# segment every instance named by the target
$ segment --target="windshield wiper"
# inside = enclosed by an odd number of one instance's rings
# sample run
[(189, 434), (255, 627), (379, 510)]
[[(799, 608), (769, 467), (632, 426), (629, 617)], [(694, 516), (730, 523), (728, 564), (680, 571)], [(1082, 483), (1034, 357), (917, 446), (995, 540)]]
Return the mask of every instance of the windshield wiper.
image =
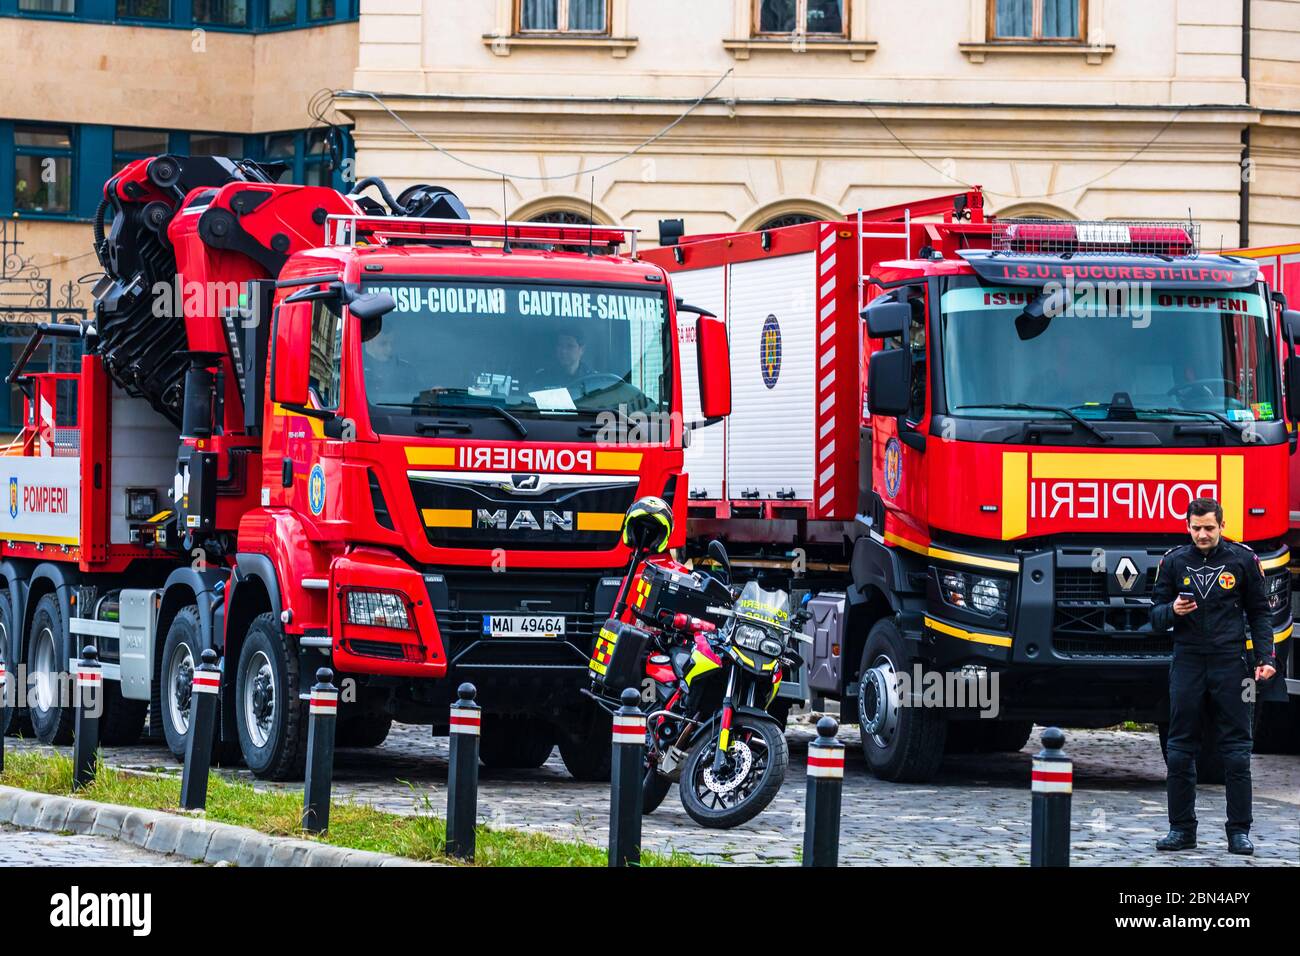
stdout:
[(1208, 416), (1218, 420), (1240, 434), (1244, 433), (1245, 426), (1233, 421), (1222, 414), (1213, 410), (1203, 409), (1153, 408), (1133, 408), (1134, 413), (1142, 414), (1186, 415), (1197, 416)]
[(981, 408), (1053, 412), (1069, 418), (1104, 442), (1109, 442), (1113, 440), (1113, 436), (1097, 428), (1095, 424), (1083, 418), (1067, 407), (1021, 403), (992, 403), (990, 404), (981, 404), (957, 406), (957, 410), (972, 408)]
[[(528, 434), (526, 426), (515, 416), (500, 406), (489, 403), (478, 405), (430, 403), (426, 402), (402, 403), (378, 402), (374, 404), (378, 407), (404, 408), (419, 411), (438, 412), (450, 409), (465, 411), (488, 411), (494, 413), (513, 426), (522, 438), (526, 438)], [(422, 428), (430, 430), (449, 429), (468, 431), (468, 426), (461, 422), (440, 420), (433, 422), (417, 424), (417, 430)]]

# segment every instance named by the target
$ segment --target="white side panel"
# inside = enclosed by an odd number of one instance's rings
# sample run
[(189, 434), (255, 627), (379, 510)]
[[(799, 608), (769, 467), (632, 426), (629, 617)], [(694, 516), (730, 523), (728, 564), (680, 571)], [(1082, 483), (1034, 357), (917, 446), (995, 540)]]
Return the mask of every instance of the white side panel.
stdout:
[[(727, 457), (728, 497), (735, 502), (757, 490), (759, 499), (777, 499), (778, 493), (805, 501), (814, 498), (815, 373), (815, 254), (807, 253), (734, 264), (730, 268), (728, 316), (732, 367), (733, 413), (729, 421)], [(765, 342), (764, 324), (775, 325), (776, 335)], [(765, 349), (777, 359), (764, 368)]]
[(171, 505), (166, 492), (172, 487), (179, 444), (179, 431), (140, 399), (131, 398), (115, 386), (110, 384), (111, 402), (110, 452), (111, 456), (110, 519), (109, 537), (112, 544), (129, 544), (126, 517), (126, 488), (152, 488), (157, 490), (160, 510)]
[[(718, 500), (724, 496), (724, 477), (725, 421), (693, 432), (684, 456), (691, 497)], [(725, 295), (724, 268), (717, 267), (670, 274), (673, 295), (688, 303), (714, 312), (722, 321), (727, 321)], [(699, 399), (697, 349), (695, 334), (695, 321), (698, 317), (691, 312), (678, 315), (684, 422), (702, 421)]]
[(80, 526), (80, 459), (75, 457), (0, 456), (0, 485), (4, 490), (4, 505), (0, 509), (0, 539), (52, 544), (73, 545), (79, 544)]

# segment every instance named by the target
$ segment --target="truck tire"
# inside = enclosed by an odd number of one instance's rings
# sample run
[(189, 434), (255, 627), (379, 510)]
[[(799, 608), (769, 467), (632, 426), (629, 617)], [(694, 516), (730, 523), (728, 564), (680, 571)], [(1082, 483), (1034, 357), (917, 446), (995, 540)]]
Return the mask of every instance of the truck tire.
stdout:
[(201, 631), (197, 608), (191, 605), (180, 609), (172, 620), (165, 639), (159, 670), (159, 682), (160, 720), (167, 745), (175, 757), (184, 760), (187, 745), (191, 704), (192, 673), (200, 661)]
[(535, 769), (541, 767), (551, 755), (556, 742), (556, 735), (549, 723), (536, 718), (488, 714), (483, 717), (479, 756), (483, 766), (494, 769)]
[(935, 776), (943, 758), (947, 725), (946, 715), (941, 709), (898, 705), (897, 675), (916, 663), (893, 620), (886, 618), (876, 622), (869, 633), (862, 657), (858, 701), (863, 753), (869, 769), (877, 777), (894, 782), (927, 782)]
[(380, 712), (362, 712), (340, 716), (336, 731), (336, 745), (341, 747), (368, 748), (378, 747), (384, 743), (391, 729), (393, 719), (390, 715)]
[(122, 695), (120, 682), (105, 681), (103, 686), (104, 698), (104, 710), (99, 729), (101, 743), (108, 746), (131, 746), (137, 743), (143, 734), (149, 703), (145, 700), (128, 699)]
[(53, 594), (46, 594), (38, 602), (34, 612), (27, 643), (26, 664), (27, 668), (29, 715), (35, 736), (44, 744), (67, 744), (73, 741), (75, 715), (73, 706), (61, 706), (65, 701), (70, 705), (73, 688), (68, 678), (62, 617), (58, 602)]
[(251, 624), (241, 650), (236, 673), (235, 707), (240, 746), (246, 766), (257, 778), (277, 781), (301, 780), (304, 774), (306, 755), (307, 703), (298, 698), (298, 664), (296, 648), (283, 632), (276, 616), (270, 612), (257, 616)]
[(9, 704), (0, 715), (0, 735), (30, 736), (32, 732), (31, 726), (26, 709), (14, 706), (18, 700), (19, 656), (21, 645), (13, 621), (12, 605), (7, 591), (0, 591), (0, 659), (6, 663), (6, 674), (5, 702)]
[(1007, 721), (989, 720), (983, 722), (989, 725), (985, 730), (990, 752), (1009, 753), (1021, 751), (1029, 741), (1033, 728), (1033, 721)]
[(577, 722), (575, 726), (561, 730), (558, 743), (561, 757), (570, 775), (576, 780), (590, 782), (606, 782), (610, 780), (612, 755), (611, 732), (612, 719), (608, 714), (597, 709), (593, 705), (592, 709), (585, 718)]

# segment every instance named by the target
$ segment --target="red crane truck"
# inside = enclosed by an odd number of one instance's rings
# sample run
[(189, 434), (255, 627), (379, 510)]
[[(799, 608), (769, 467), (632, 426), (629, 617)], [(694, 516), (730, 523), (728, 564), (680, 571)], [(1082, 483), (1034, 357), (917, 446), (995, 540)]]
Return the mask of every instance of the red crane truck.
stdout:
[[(1186, 538), (1184, 518), (1191, 498), (1208, 494), (1223, 501), (1228, 536), (1252, 545), (1263, 563), (1279, 653), (1285, 654), (1291, 629), (1287, 497), (1289, 457), (1296, 448), (1296, 360), (1282, 361), (1297, 333), (1296, 313), (1283, 313), (1249, 258), (1199, 254), (1192, 224), (992, 221), (978, 190), (830, 221), (754, 233), (688, 238), (647, 255), (670, 272), (677, 291), (722, 317), (729, 329), (735, 410), (722, 428), (703, 434), (687, 452), (691, 548), (717, 535), (751, 574), (813, 594), (808, 693), (840, 700), (861, 725), (867, 766), (886, 779), (918, 781), (933, 777), (945, 751), (1020, 749), (1036, 720), (1100, 727), (1125, 719), (1165, 721), (1170, 639), (1149, 629), (1149, 596), (1160, 557)], [(1287, 684), (1276, 679), (1262, 693), (1286, 695)]]
[[(483, 759), (497, 766), (537, 766), (558, 743), (569, 771), (582, 778), (608, 774), (608, 728), (580, 694), (597, 626), (609, 614), (628, 553), (619, 540), (622, 514), (639, 495), (661, 495), (685, 517), (681, 428), (629, 435), (628, 419), (679, 419), (684, 395), (677, 343), (684, 321), (664, 271), (637, 257), (634, 232), (618, 228), (472, 222), (454, 194), (415, 185), (394, 198), (379, 180), (365, 180), (347, 197), (330, 188), (283, 185), (273, 164), (167, 155), (132, 162), (109, 181), (93, 228), (104, 275), (95, 288), (95, 318), (85, 326), (41, 326), (9, 379), (26, 393), (27, 425), (0, 461), (10, 500), (0, 536), (0, 652), (22, 686), (9, 728), (64, 742), (73, 729), (65, 676), (85, 644), (97, 644), (109, 688), (102, 734), (109, 745), (138, 739), (144, 723), (183, 753), (193, 666), (207, 647), (218, 652), (223, 672), (218, 744), (263, 778), (293, 778), (304, 766), (305, 692), (320, 665), (332, 666), (342, 683), (341, 745), (382, 742), (393, 719), (444, 728), (456, 684), (472, 679), (485, 709)], [(727, 413), (727, 344), (721, 322), (701, 315), (689, 323), (709, 385), (696, 405), (714, 419)], [(86, 350), (77, 375), (27, 374), (23, 367), (44, 336), (83, 336)], [(613, 254), (631, 236), (630, 256)]]

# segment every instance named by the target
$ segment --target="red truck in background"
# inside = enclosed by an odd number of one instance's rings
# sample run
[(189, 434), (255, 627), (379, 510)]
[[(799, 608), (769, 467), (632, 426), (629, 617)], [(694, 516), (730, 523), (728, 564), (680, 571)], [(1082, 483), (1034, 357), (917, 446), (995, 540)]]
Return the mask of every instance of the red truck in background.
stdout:
[[(828, 221), (744, 234), (687, 238), (646, 255), (669, 271), (678, 291), (728, 323), (735, 409), (722, 428), (703, 433), (687, 451), (690, 549), (720, 536), (736, 565), (766, 583), (812, 594), (807, 693), (837, 699), (860, 722), (867, 764), (881, 778), (922, 782), (935, 774), (945, 751), (1018, 750), (1036, 721), (1103, 727), (1124, 720), (1166, 722), (1170, 638), (1149, 630), (1150, 592), (1161, 555), (1186, 539), (1185, 514), (1191, 498), (1208, 494), (1223, 502), (1228, 536), (1253, 546), (1263, 562), (1279, 657), (1286, 660), (1292, 626), (1287, 475), (1294, 459), (1300, 370), (1290, 356), (1300, 322), (1269, 293), (1250, 257), (1200, 254), (1193, 224), (986, 220), (978, 190)], [(1300, 692), (1293, 664), (1260, 692), (1283, 721), (1294, 719), (1284, 701)], [(1205, 753), (1203, 780), (1214, 777), (1214, 754)]]
[[(69, 663), (87, 643), (98, 645), (108, 688), (102, 735), (107, 745), (133, 742), (146, 724), (179, 755), (185, 748), (192, 670), (205, 648), (218, 652), (223, 672), (218, 744), (263, 778), (300, 776), (306, 747), (305, 692), (323, 664), (343, 682), (339, 744), (377, 745), (394, 719), (444, 728), (457, 683), (472, 679), (485, 709), (482, 757), (491, 766), (538, 766), (557, 744), (571, 773), (589, 779), (609, 773), (608, 721), (581, 694), (597, 626), (608, 617), (628, 554), (619, 537), (623, 511), (640, 495), (660, 495), (686, 519), (681, 427), (628, 437), (628, 419), (680, 420), (684, 392), (677, 342), (686, 325), (664, 270), (637, 257), (633, 231), (614, 228), (472, 222), (454, 194), (421, 184), (393, 197), (380, 180), (363, 180), (352, 193), (281, 184), (274, 164), (167, 155), (134, 161), (109, 181), (93, 228), (104, 276), (95, 288), (95, 318), (85, 326), (40, 326), (9, 379), (26, 393), (26, 428), (0, 459), (10, 505), (0, 516), (0, 645), (20, 706), (8, 709), (11, 726), (48, 742), (70, 740)], [(720, 322), (702, 315), (688, 323), (705, 368), (691, 372), (705, 420), (727, 414), (727, 343)], [(45, 336), (83, 336), (86, 352), (78, 375), (25, 374), (23, 365)]]

